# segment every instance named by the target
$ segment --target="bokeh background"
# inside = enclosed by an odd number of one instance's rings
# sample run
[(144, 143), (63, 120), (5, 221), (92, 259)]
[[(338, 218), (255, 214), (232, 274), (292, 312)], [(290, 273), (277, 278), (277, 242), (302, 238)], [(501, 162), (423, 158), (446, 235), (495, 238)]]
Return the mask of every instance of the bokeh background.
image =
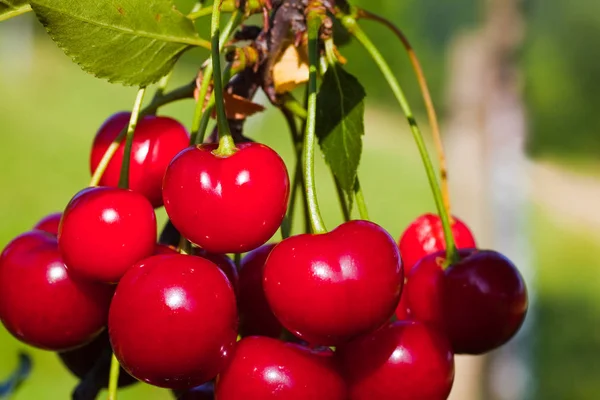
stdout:
[[(482, 246), (502, 250), (514, 260), (528, 280), (533, 301), (526, 327), (512, 344), (486, 358), (462, 358), (458, 361), (455, 400), (497, 399), (600, 400), (600, 212), (597, 207), (600, 196), (600, 100), (597, 95), (600, 89), (600, 2), (593, 0), (453, 0), (363, 0), (354, 2), (391, 19), (407, 33), (421, 59), (440, 113), (450, 166), (453, 212), (472, 226)], [(88, 160), (90, 145), (98, 126), (112, 113), (132, 107), (135, 89), (112, 85), (84, 73), (54, 45), (31, 14), (0, 23), (0, 247), (45, 215), (63, 209), (70, 197), (89, 182)], [(351, 43), (342, 49), (350, 70), (364, 83), (368, 95), (364, 152), (359, 171), (372, 218), (398, 237), (411, 220), (421, 213), (434, 210), (425, 176), (402, 114), (373, 63), (356, 43)], [(14, 370), (19, 349), (34, 355), (34, 372), (13, 399), (67, 399), (76, 382), (51, 353), (35, 350), (17, 342), (0, 326), (0, 381)], [(365, 20), (364, 27), (382, 48), (405, 88), (425, 133), (430, 133), (414, 76), (400, 44), (387, 30)], [(247, 121), (248, 135), (277, 149), (293, 167), (292, 150), (282, 117), (271, 110)], [(328, 171), (320, 159), (317, 171), (319, 194), (329, 228), (342, 221)], [(182, 84), (193, 77), (205, 53), (197, 50), (186, 55), (178, 66), (171, 86)], [(140, 384), (122, 392), (121, 399), (169, 399), (169, 392)], [(165, 107), (159, 112), (178, 118), (189, 127), (194, 103), (187, 101)], [(182, 0), (177, 5), (186, 12), (193, 2)]]

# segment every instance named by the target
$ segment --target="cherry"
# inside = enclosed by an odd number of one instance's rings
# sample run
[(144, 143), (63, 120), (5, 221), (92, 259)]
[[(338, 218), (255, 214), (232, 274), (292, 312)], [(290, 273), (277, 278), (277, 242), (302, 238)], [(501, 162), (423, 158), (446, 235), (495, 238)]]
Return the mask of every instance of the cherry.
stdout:
[(448, 340), (438, 331), (422, 323), (414, 321), (398, 321), (337, 348), (336, 356), (349, 388), (349, 400), (446, 400), (451, 390), (454, 378), (454, 357)]
[[(405, 302), (405, 306), (408, 310), (409, 315), (413, 318), (433, 325), (440, 329), (444, 329), (445, 325), (444, 319), (445, 315), (443, 287), (445, 278), (443, 267), (445, 259), (445, 252), (441, 251), (424, 257), (415, 265), (407, 275), (406, 284), (404, 288), (402, 296)], [(464, 256), (470, 253), (471, 250), (460, 249), (459, 255)]]
[(309, 343), (333, 346), (380, 327), (392, 316), (399, 300), (403, 282), (403, 271), (398, 248), (392, 237), (381, 227), (369, 221), (356, 220), (344, 223), (329, 233), (300, 235), (289, 238), (276, 245), (266, 261), (263, 284), (267, 299), (274, 313), (285, 328)]
[(320, 351), (314, 352), (303, 346), (284, 342), (271, 338), (256, 336), (244, 338), (238, 343), (231, 361), (224, 371), (218, 377), (215, 390), (217, 399), (228, 400), (240, 400), (255, 399), (268, 400), (272, 399), (301, 400), (309, 399), (314, 400), (343, 400), (347, 398), (346, 388), (343, 380), (336, 370), (333, 362), (331, 349), (326, 354)]
[(124, 369), (138, 379), (156, 386), (174, 389), (189, 389), (213, 379), (225, 365), (236, 342), (236, 331), (237, 319), (235, 298), (231, 285), (224, 274), (211, 262), (200, 257), (173, 254), (153, 256), (143, 260), (128, 270), (118, 285), (109, 311), (109, 336), (116, 356)]
[[(411, 223), (401, 236), (399, 243), (399, 247), (403, 262), (406, 275), (410, 271), (417, 261), (427, 255), (446, 249), (443, 229), (440, 216), (428, 213), (421, 216)], [(453, 221), (451, 227), (456, 245), (458, 249), (465, 248), (476, 248), (475, 240), (469, 229), (462, 221), (455, 217), (452, 217)]]
[(162, 255), (175, 254), (179, 254), (179, 253), (176, 248), (171, 246), (158, 243), (155, 247), (153, 254), (154, 255)]
[[(87, 374), (96, 367), (98, 362), (102, 363), (102, 369), (97, 372), (99, 385), (101, 383), (104, 388), (108, 387), (110, 363), (110, 357), (112, 353), (107, 330), (104, 330), (99, 336), (89, 343), (75, 349), (57, 353), (61, 361), (67, 368), (72, 373), (80, 379), (85, 379)], [(128, 374), (121, 368), (118, 381), (119, 387), (126, 387), (138, 382)]]
[(55, 236), (59, 235), (58, 234), (59, 225), (62, 215), (62, 212), (53, 213), (46, 216), (36, 223), (33, 229), (41, 230), (49, 233)]
[(134, 191), (108, 187), (91, 187), (83, 190), (76, 194), (66, 207), (61, 223), (58, 238), (60, 250), (70, 271), (86, 278), (103, 282), (117, 282), (129, 267), (153, 253), (157, 234), (156, 219), (153, 208), (146, 198)]
[(0, 320), (11, 334), (27, 344), (44, 349), (57, 351), (69, 349), (85, 344), (100, 334), (106, 324), (108, 310), (113, 291), (111, 286), (76, 279), (68, 273), (59, 252), (56, 238), (46, 232), (36, 230), (20, 235), (8, 244), (0, 256)]
[(199, 248), (194, 248), (193, 254), (208, 260), (212, 262), (223, 271), (229, 280), (233, 288), (235, 293), (237, 293), (239, 284), (239, 280), (237, 268), (234, 262), (231, 258), (224, 254), (219, 254), (207, 252), (206, 250)]
[(276, 338), (280, 337), (283, 327), (273, 313), (267, 301), (263, 287), (263, 273), (266, 260), (275, 244), (266, 244), (250, 252), (243, 257), (240, 266), (239, 279), (238, 305), (240, 317), (240, 325), (239, 329), (242, 336), (249, 336), (258, 335)]
[(395, 315), (397, 320), (406, 320), (411, 319), (411, 312), (409, 307), (406, 293), (407, 287), (406, 282), (406, 278), (404, 283), (403, 290), (401, 294), (400, 300), (396, 308)]
[[(171, 118), (159, 116), (143, 116), (138, 123), (133, 137), (130, 171), (130, 188), (135, 191), (147, 197), (154, 207), (160, 207), (162, 203), (162, 180), (168, 165), (175, 155), (188, 146), (189, 138), (187, 131), (183, 125)], [(108, 148), (121, 131), (128, 126), (130, 116), (130, 112), (121, 112), (115, 114), (105, 121), (97, 133), (94, 140), (90, 160), (90, 169), (93, 174)], [(109, 163), (99, 182), (101, 186), (118, 186), (124, 152), (125, 141), (123, 141)]]
[(214, 400), (214, 382), (208, 382), (204, 384), (188, 390), (177, 391), (173, 391), (174, 396), (178, 400)]
[(163, 196), (166, 210), (173, 224), (181, 234), (197, 245), (212, 253), (242, 253), (253, 249), (265, 243), (277, 230), (285, 215), (289, 193), (289, 180), (285, 164), (279, 155), (267, 146), (256, 143), (243, 143), (237, 145), (237, 151), (229, 156), (220, 156), (215, 154), (216, 145), (205, 145), (190, 147), (184, 150), (175, 157), (167, 169), (163, 185)]

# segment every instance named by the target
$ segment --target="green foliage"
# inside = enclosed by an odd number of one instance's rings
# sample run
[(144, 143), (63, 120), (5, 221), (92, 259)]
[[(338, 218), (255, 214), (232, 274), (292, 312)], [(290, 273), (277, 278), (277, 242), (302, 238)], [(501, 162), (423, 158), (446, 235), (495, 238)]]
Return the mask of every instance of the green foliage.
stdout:
[(22, 0), (0, 0), (0, 21), (19, 15), (27, 11), (31, 9), (26, 1)]
[(169, 71), (182, 53), (190, 47), (206, 44), (197, 36), (193, 23), (176, 10), (170, 0), (121, 0), (117, 2), (98, 2), (94, 0), (35, 0), (31, 2), (34, 11), (52, 38), (62, 50), (86, 71), (98, 77), (129, 85), (145, 86), (158, 80)]
[(364, 88), (356, 78), (344, 70), (338, 63), (328, 68), (324, 76), (317, 98), (317, 112), (316, 131), (325, 159), (351, 204), (352, 197), (362, 150), (362, 136), (364, 132), (364, 101), (366, 94)]

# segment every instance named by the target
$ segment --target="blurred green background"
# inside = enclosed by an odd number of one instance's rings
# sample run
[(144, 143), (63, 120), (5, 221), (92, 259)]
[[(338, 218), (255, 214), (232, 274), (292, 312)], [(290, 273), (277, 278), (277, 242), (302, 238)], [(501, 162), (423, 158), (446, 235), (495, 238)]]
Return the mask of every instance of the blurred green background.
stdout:
[[(0, 189), (0, 247), (31, 226), (45, 214), (63, 209), (69, 198), (89, 182), (88, 152), (96, 130), (108, 115), (131, 107), (136, 90), (113, 85), (85, 74), (54, 45), (30, 15), (0, 24)], [(600, 145), (599, 91), (600, 85), (600, 2), (593, 0), (523, 1), (527, 37), (517, 57), (523, 73), (523, 87), (529, 120), (528, 153), (534, 164), (547, 163), (566, 177), (585, 176), (586, 188), (600, 187), (597, 177)], [(532, 342), (533, 356), (533, 399), (600, 400), (600, 262), (595, 251), (600, 253), (600, 225), (586, 223), (532, 195), (528, 215), (532, 257), (536, 270), (537, 312)], [(416, 151), (399, 110), (375, 67), (354, 43), (343, 49), (350, 70), (360, 78), (368, 92), (365, 145), (360, 171), (371, 217), (397, 238), (412, 219), (433, 207), (427, 183)], [(448, 50), (454, 37), (481, 24), (485, 1), (461, 0), (442, 2), (435, 0), (371, 0), (358, 2), (392, 19), (404, 29), (420, 56), (436, 102), (444, 116), (445, 92), (448, 85)], [(77, 381), (62, 368), (54, 354), (27, 348), (0, 327), (0, 381), (14, 369), (19, 348), (35, 355), (33, 374), (14, 399), (66, 399)], [(248, 121), (248, 135), (277, 149), (293, 167), (292, 150), (283, 120), (277, 113), (270, 111)], [(384, 53), (405, 84), (410, 101), (422, 113), (420, 96), (405, 55), (387, 31), (365, 22), (367, 30), (378, 43), (384, 43)], [(329, 174), (322, 161), (318, 161), (317, 176), (320, 197), (329, 228), (341, 221)], [(204, 52), (188, 53), (177, 67), (172, 87), (185, 82), (193, 76)], [(121, 399), (170, 399), (168, 392), (141, 384), (122, 392)], [(160, 113), (173, 115), (189, 127), (194, 103), (188, 101), (165, 107)], [(564, 195), (574, 209), (583, 194), (565, 190)], [(592, 208), (584, 211), (593, 221), (600, 212)], [(190, 8), (181, 0), (182, 11)]]

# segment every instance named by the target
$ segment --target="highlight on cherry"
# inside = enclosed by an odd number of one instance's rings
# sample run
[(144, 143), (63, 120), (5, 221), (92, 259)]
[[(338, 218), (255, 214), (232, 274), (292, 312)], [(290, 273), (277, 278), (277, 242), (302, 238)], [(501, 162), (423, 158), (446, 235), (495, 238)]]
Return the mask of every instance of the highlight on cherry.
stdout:
[[(418, 123), (394, 71), (362, 26), (374, 23), (389, 29), (391, 23), (344, 0), (230, 0), (200, 1), (190, 10), (177, 10), (169, 0), (130, 0), (118, 4), (88, 0), (8, 0), (5, 18), (32, 11), (59, 47), (88, 73), (112, 82), (139, 88), (130, 110), (115, 110), (97, 130), (88, 132), (90, 178), (62, 209), (44, 217), (6, 245), (0, 256), (0, 320), (7, 331), (25, 344), (57, 354), (62, 363), (78, 380), (73, 399), (96, 399), (106, 387), (109, 400), (117, 398), (120, 388), (136, 384), (158, 386), (180, 399), (446, 400), (453, 387), (456, 354), (482, 355), (508, 343), (521, 328), (528, 310), (527, 288), (517, 266), (497, 251), (479, 248), (467, 222), (452, 214), (443, 149), (438, 146), (436, 169)], [(391, 236), (384, 221), (371, 221), (359, 177), (367, 89), (346, 68), (346, 64), (365, 61), (344, 57), (344, 45), (350, 40), (360, 44), (382, 74), (406, 119), (424, 167), (436, 208), (416, 217), (399, 238)], [(290, 170), (277, 151), (247, 135), (245, 121), (266, 108), (254, 101), (260, 91), (287, 122), (288, 132), (268, 132), (272, 135), (287, 135), (296, 153)], [(207, 57), (184, 87), (168, 87), (180, 55), (194, 48), (205, 48)], [(335, 185), (344, 223), (326, 227), (317, 196), (317, 186)], [(425, 99), (431, 98), (418, 59), (399, 28), (393, 28), (399, 49), (407, 49)], [(163, 113), (162, 106), (178, 101), (195, 102), (190, 126)], [(315, 181), (315, 158), (322, 155), (331, 171), (334, 183)], [(432, 103), (425, 101), (435, 141), (440, 135)], [(25, 374), (14, 374), (9, 386), (13, 392), (27, 383)], [(157, 228), (156, 209), (165, 209), (168, 221)], [(304, 226), (293, 226), (299, 215)]]

